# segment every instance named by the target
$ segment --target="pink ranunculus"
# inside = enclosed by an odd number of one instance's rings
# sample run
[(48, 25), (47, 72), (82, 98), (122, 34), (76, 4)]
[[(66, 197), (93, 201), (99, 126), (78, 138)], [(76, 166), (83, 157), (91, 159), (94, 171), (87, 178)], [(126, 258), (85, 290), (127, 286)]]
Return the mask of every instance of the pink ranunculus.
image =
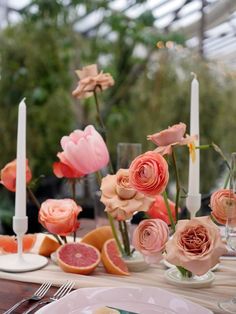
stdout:
[(102, 179), (101, 190), (102, 192), (101, 201), (105, 206), (105, 211), (106, 211), (117, 220), (125, 220), (131, 218), (134, 213), (140, 211), (146, 211), (149, 207), (152, 202), (154, 198), (148, 197), (132, 188), (129, 183), (129, 169), (120, 169), (116, 175), (108, 175)]
[(64, 151), (57, 154), (61, 162), (65, 164), (71, 168), (77, 171), (81, 176), (95, 172), (99, 170), (107, 165), (109, 161), (109, 155), (107, 147), (103, 139), (99, 133), (95, 129), (92, 125), (88, 125), (83, 131), (77, 129), (68, 136), (64, 136), (61, 140), (61, 145)]
[(108, 73), (104, 73), (102, 72), (98, 73), (97, 64), (93, 64), (82, 68), (82, 70), (77, 70), (76, 73), (80, 79), (79, 83), (77, 87), (72, 93), (73, 96), (79, 99), (81, 98), (85, 98), (89, 97), (93, 95), (93, 91), (99, 91), (99, 92), (108, 88), (114, 85), (114, 80), (110, 74)]
[(131, 164), (129, 169), (130, 179), (129, 177), (131, 186), (137, 190), (145, 194), (155, 196), (158, 194), (162, 193), (165, 189), (167, 185), (169, 178), (168, 165), (165, 159), (161, 155), (153, 151), (149, 151), (135, 158)]
[(165, 259), (172, 264), (183, 267), (189, 271), (196, 275), (203, 275), (210, 269), (216, 265), (219, 261), (219, 257), (226, 253), (227, 251), (226, 247), (221, 238), (219, 228), (214, 224), (209, 216), (203, 217), (196, 217), (190, 220), (179, 220), (176, 226), (176, 230), (172, 239), (167, 242), (166, 247), (166, 255)]
[(78, 214), (82, 211), (82, 208), (75, 203), (72, 199), (49, 199), (42, 203), (39, 212), (39, 222), (50, 232), (57, 235), (66, 236), (73, 232), (75, 232), (79, 226), (79, 223), (77, 219)]
[[(171, 224), (170, 221), (167, 210), (166, 205), (164, 199), (162, 195), (157, 195), (155, 198), (155, 200), (151, 205), (147, 212), (150, 218), (156, 218), (160, 219), (164, 221), (169, 225)], [(175, 203), (170, 200), (168, 200), (172, 216), (174, 220), (175, 221), (176, 221), (175, 208)]]
[(154, 150), (157, 152), (161, 154), (162, 155), (171, 154), (172, 152), (172, 146), (181, 145), (188, 145), (195, 141), (198, 138), (195, 136), (188, 136), (184, 137), (185, 132), (186, 130), (186, 126), (184, 123), (180, 122), (179, 124), (176, 124), (160, 132), (150, 135), (147, 136), (147, 139), (151, 141), (159, 147)]
[[(5, 165), (5, 166), (1, 171), (1, 179), (0, 183), (4, 185), (7, 189), (13, 192), (17, 191), (16, 190), (16, 160), (14, 160)], [(31, 171), (28, 165), (28, 161), (26, 158), (26, 183), (28, 183), (31, 181), (32, 175)]]
[(145, 219), (139, 223), (138, 227), (134, 231), (133, 236), (132, 243), (136, 250), (140, 251), (145, 257), (145, 260), (149, 263), (155, 263), (159, 261), (162, 257), (162, 252), (164, 251), (166, 242), (168, 241), (169, 233), (168, 225), (162, 220), (158, 219)]
[(210, 202), (210, 206), (212, 211), (211, 214), (216, 221), (220, 224), (226, 225), (227, 219), (230, 215), (231, 209), (234, 209), (236, 206), (236, 195), (229, 189), (220, 189), (212, 194), (211, 197)]

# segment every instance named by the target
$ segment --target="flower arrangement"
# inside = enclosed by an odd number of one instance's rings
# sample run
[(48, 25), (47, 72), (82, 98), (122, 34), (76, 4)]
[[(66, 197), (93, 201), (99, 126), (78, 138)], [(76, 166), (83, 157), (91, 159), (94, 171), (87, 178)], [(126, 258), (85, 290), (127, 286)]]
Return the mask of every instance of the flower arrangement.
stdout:
[[(59, 160), (53, 164), (53, 172), (59, 178), (67, 178), (71, 184), (72, 199), (49, 199), (38, 205), (39, 211), (39, 222), (62, 243), (66, 241), (66, 236), (72, 233), (76, 236), (76, 231), (79, 226), (77, 218), (82, 209), (77, 203), (75, 189), (77, 181), (89, 174), (97, 172), (100, 179), (101, 201), (105, 207), (117, 246), (123, 256), (132, 256), (132, 250), (126, 221), (139, 211), (145, 212), (153, 218), (143, 219), (135, 230), (132, 241), (134, 249), (142, 253), (149, 263), (156, 263), (165, 255), (166, 260), (177, 266), (183, 276), (200, 275), (206, 272), (217, 263), (220, 256), (227, 251), (221, 239), (218, 228), (209, 217), (195, 217), (189, 220), (179, 220), (180, 181), (175, 153), (175, 146), (188, 146), (192, 160), (195, 160), (195, 144), (196, 136), (187, 136), (186, 131), (186, 124), (180, 123), (172, 126), (165, 130), (146, 137), (157, 146), (153, 151), (149, 151), (136, 157), (132, 162), (129, 169), (119, 169), (115, 174), (110, 164), (111, 173), (102, 178), (100, 171), (103, 167), (108, 166), (110, 160), (109, 153), (106, 143), (106, 129), (100, 111), (97, 93), (102, 91), (113, 85), (114, 81), (110, 74), (98, 72), (96, 65), (91, 65), (77, 72), (80, 80), (78, 86), (73, 92), (73, 96), (79, 99), (94, 96), (97, 112), (97, 116), (102, 136), (98, 133), (93, 125), (89, 125), (83, 130), (76, 130), (67, 136), (63, 136), (61, 140), (62, 151), (56, 154)], [(226, 223), (226, 203), (230, 198), (230, 190), (224, 189), (213, 194), (211, 200), (212, 218), (220, 223)], [(1, 182), (8, 190), (15, 191), (16, 166), (14, 161), (4, 167), (1, 171)], [(169, 201), (166, 190), (169, 180), (169, 158), (172, 158), (176, 182), (176, 197), (175, 202)], [(27, 164), (27, 189), (30, 197), (37, 202), (30, 188), (31, 172)], [(118, 222), (118, 230), (121, 236), (118, 235), (114, 221)], [(171, 225), (172, 239), (169, 238), (170, 230), (169, 225)]]

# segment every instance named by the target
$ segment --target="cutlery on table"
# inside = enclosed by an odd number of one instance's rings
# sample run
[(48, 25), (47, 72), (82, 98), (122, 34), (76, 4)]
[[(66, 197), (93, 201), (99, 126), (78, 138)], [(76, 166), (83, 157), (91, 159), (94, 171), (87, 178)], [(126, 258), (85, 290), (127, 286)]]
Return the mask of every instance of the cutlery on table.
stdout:
[(44, 300), (33, 305), (27, 310), (24, 312), (22, 313), (24, 314), (28, 314), (39, 306), (41, 305), (45, 305), (58, 300), (65, 296), (66, 295), (70, 293), (70, 292), (73, 288), (75, 284), (75, 283), (71, 281), (67, 281), (59, 288), (53, 296)]
[(9, 309), (2, 314), (9, 314), (13, 312), (16, 308), (22, 304), (27, 301), (31, 301), (35, 302), (41, 300), (45, 295), (51, 286), (52, 284), (51, 282), (47, 281), (48, 282), (44, 282), (33, 295), (27, 298), (25, 298), (21, 300), (14, 305)]

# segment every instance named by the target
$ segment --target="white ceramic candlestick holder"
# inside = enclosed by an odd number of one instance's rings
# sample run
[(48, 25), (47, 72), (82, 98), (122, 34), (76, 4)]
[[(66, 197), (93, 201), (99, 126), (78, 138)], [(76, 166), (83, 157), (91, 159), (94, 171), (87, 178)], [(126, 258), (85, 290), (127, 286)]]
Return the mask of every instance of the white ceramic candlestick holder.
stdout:
[(201, 206), (201, 195), (200, 193), (196, 195), (188, 195), (186, 201), (186, 206), (188, 210), (190, 213), (190, 218), (192, 218), (196, 216), (196, 214), (200, 208)]
[(13, 216), (13, 229), (17, 236), (18, 253), (14, 254), (6, 254), (0, 256), (0, 271), (10, 272), (14, 273), (31, 271), (39, 269), (47, 265), (48, 261), (46, 257), (35, 254), (29, 254), (23, 253), (23, 246), (22, 244), (23, 236), (26, 232), (28, 227), (28, 218), (27, 216), (20, 218)]

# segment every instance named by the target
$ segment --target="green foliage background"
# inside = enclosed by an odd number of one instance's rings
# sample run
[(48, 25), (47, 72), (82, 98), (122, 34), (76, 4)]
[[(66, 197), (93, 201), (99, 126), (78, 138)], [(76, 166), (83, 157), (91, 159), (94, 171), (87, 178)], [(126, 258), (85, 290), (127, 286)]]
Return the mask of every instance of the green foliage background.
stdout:
[[(0, 164), (1, 168), (9, 161), (15, 158), (17, 115), (17, 105), (23, 97), (27, 98), (28, 111), (27, 140), (28, 157), (35, 176), (42, 174), (52, 174), (51, 166), (60, 148), (60, 138), (78, 127), (83, 127), (89, 123), (96, 124), (96, 113), (93, 98), (79, 101), (72, 99), (71, 92), (76, 84), (74, 69), (96, 62), (100, 68), (111, 73), (116, 81), (115, 86), (99, 95), (103, 114), (107, 125), (109, 145), (114, 163), (117, 142), (142, 142), (144, 151), (155, 147), (146, 141), (146, 136), (181, 121), (189, 124), (191, 71), (196, 72), (200, 83), (200, 116), (201, 144), (208, 144), (213, 141), (222, 147), (228, 157), (231, 152), (236, 150), (234, 141), (236, 108), (235, 104), (236, 94), (235, 74), (228, 73), (226, 69), (217, 69), (217, 65), (206, 60), (202, 60), (184, 47), (184, 38), (179, 34), (170, 34), (164, 35), (155, 28), (152, 12), (145, 12), (137, 19), (131, 20), (122, 12), (118, 12), (108, 8), (109, 1), (87, 1), (71, 0), (65, 5), (63, 1), (33, 0), (31, 4), (21, 11), (21, 21), (4, 29), (0, 34), (1, 57), (0, 70), (1, 75), (0, 86), (0, 113), (1, 155)], [(208, 193), (216, 184), (224, 168), (222, 161), (214, 151), (201, 151), (201, 193)], [(94, 10), (103, 10), (103, 19), (94, 27), (88, 25), (89, 31), (77, 31), (77, 22), (83, 21)], [(187, 185), (188, 157), (187, 148), (176, 148), (183, 187)], [(181, 45), (178, 49), (157, 49), (155, 43), (160, 40), (166, 41), (172, 40)], [(84, 9), (82, 13), (78, 13), (77, 8), (82, 5)]]

